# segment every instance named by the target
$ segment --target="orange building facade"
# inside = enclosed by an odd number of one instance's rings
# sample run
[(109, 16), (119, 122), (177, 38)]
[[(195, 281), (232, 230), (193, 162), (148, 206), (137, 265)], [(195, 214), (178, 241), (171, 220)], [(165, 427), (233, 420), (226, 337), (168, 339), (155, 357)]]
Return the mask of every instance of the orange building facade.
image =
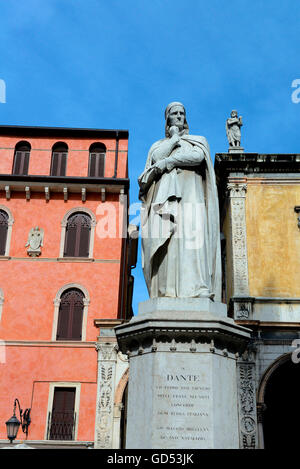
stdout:
[[(131, 317), (131, 300), (133, 281), (130, 271), (127, 215), (129, 182), (127, 165), (128, 131), (108, 130), (1, 126), (0, 131), (0, 418), (0, 445), (8, 444), (5, 423), (11, 416), (15, 397), (19, 400), (22, 408), (31, 408), (27, 444), (39, 447), (94, 446), (97, 428), (102, 428), (96, 416), (102, 387), (99, 383), (99, 339), (102, 331)], [(124, 358), (122, 367), (116, 372), (115, 389), (120, 379), (125, 383), (126, 365)], [(25, 435), (20, 428), (16, 441), (24, 440)], [(118, 439), (109, 445), (119, 446)]]

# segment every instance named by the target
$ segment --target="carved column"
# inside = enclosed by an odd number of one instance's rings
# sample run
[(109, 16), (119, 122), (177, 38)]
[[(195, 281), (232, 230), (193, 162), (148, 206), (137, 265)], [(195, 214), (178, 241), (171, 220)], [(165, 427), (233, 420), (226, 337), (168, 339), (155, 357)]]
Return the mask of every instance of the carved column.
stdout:
[[(246, 223), (246, 214), (245, 203), (247, 187), (247, 184), (243, 182), (232, 183), (228, 183), (227, 187), (230, 204), (231, 245), (232, 279), (232, 295), (233, 299), (237, 297), (237, 302), (234, 301), (234, 316), (237, 320), (239, 315), (243, 319), (248, 319), (251, 312), (252, 302), (247, 300), (249, 296), (248, 273), (247, 242)], [(241, 305), (241, 298), (246, 300)]]
[(95, 437), (95, 449), (99, 448), (108, 449), (113, 447), (113, 430), (114, 408), (114, 400), (115, 380), (117, 357), (118, 347), (114, 339), (114, 342), (98, 342), (96, 345), (96, 349), (98, 353), (98, 369), (97, 392), (96, 414)]
[(238, 389), (238, 399), (239, 421), (240, 449), (254, 449), (258, 447), (256, 404), (255, 377), (255, 362), (249, 356), (247, 352), (237, 361)]

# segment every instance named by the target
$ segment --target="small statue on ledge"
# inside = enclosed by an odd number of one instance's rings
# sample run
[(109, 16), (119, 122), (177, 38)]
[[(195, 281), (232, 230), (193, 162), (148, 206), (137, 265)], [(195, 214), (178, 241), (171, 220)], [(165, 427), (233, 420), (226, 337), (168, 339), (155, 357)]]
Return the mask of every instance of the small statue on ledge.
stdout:
[(231, 113), (231, 117), (226, 120), (226, 132), (229, 143), (230, 149), (229, 147), (229, 152), (233, 150), (242, 150), (244, 149), (240, 146), (241, 140), (241, 132), (240, 127), (243, 125), (242, 120), (242, 116), (238, 117), (238, 113), (235, 109)]
[(28, 255), (32, 257), (36, 257), (40, 256), (41, 252), (41, 248), (43, 245), (44, 234), (44, 230), (39, 228), (37, 225), (36, 227), (32, 228), (29, 233), (27, 242), (24, 247), (30, 246), (29, 247), (27, 251)]

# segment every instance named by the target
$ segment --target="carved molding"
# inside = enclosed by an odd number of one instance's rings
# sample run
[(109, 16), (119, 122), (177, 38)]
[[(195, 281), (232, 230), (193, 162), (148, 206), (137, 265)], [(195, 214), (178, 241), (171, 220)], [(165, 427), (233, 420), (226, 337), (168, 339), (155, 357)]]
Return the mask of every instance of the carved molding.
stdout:
[(232, 273), (233, 295), (249, 295), (248, 276), (247, 242), (246, 225), (245, 201), (247, 188), (247, 183), (229, 183), (227, 186), (230, 203), (231, 238), (232, 256)]
[(119, 382), (115, 392), (114, 401), (115, 406), (119, 406), (123, 404), (122, 403), (123, 394), (127, 384), (128, 384), (129, 372), (129, 367), (128, 367), (123, 374)]
[(107, 449), (112, 448), (113, 440), (113, 429), (114, 407), (114, 398), (115, 378), (117, 357), (118, 347), (116, 343), (105, 343), (97, 342), (96, 347), (98, 354), (98, 371), (97, 394), (95, 437), (95, 448)]
[(180, 352), (205, 353), (213, 353), (217, 355), (229, 357), (235, 360), (237, 352), (242, 353), (246, 346), (246, 341), (244, 337), (235, 336), (219, 330), (215, 330), (212, 326), (210, 330), (193, 330), (189, 335), (189, 331), (176, 331), (164, 329), (161, 333), (151, 330), (144, 334), (138, 334), (131, 337), (123, 338), (121, 345), (129, 359), (135, 356), (159, 352), (169, 353)]
[[(258, 447), (257, 428), (256, 405), (255, 374), (255, 363), (248, 361), (237, 361), (238, 387), (238, 398), (239, 420), (240, 449), (254, 449)], [(252, 353), (243, 355), (242, 359), (245, 360), (247, 356), (251, 357)]]
[(6, 240), (5, 251), (4, 256), (2, 256), (3, 258), (9, 256), (10, 247), (12, 231), (12, 227), (14, 223), (14, 219), (12, 213), (10, 209), (4, 205), (0, 204), (0, 210), (5, 211), (8, 216), (8, 221), (7, 219), (8, 227)]

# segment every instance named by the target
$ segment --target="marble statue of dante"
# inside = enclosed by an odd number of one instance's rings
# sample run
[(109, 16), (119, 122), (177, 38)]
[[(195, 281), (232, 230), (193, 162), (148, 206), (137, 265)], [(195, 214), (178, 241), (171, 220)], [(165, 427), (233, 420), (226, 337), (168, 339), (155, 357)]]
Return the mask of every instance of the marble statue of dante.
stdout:
[(235, 109), (231, 113), (231, 117), (226, 120), (226, 132), (230, 147), (239, 147), (241, 142), (241, 132), (240, 128), (243, 124), (242, 123), (242, 116), (238, 117), (238, 113)]
[(142, 262), (145, 279), (150, 297), (178, 297), (183, 298), (208, 297), (221, 302), (221, 263), (220, 248), (219, 207), (215, 175), (207, 141), (203, 136), (190, 135), (184, 106), (180, 103), (174, 102), (168, 105), (165, 111), (165, 138), (154, 143), (150, 148), (144, 171), (139, 178), (140, 191), (139, 196), (142, 201), (141, 220), (142, 246)]

